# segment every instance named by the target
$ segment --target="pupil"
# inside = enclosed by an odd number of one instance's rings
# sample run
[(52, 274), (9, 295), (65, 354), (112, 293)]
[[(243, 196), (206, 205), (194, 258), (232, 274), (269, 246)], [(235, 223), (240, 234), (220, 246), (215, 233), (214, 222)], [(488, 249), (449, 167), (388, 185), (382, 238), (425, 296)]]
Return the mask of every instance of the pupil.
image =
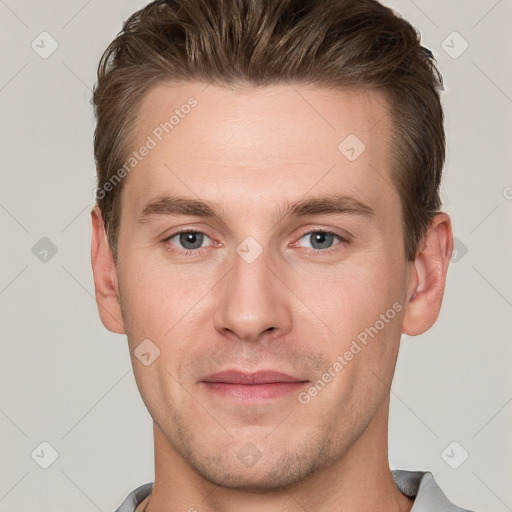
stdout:
[(332, 244), (333, 238), (333, 234), (321, 232), (316, 232), (318, 233), (313, 234), (312, 245), (315, 248), (324, 248), (328, 247)]
[(203, 237), (202, 233), (187, 232), (180, 235), (180, 242), (183, 247), (187, 249), (193, 249), (201, 247), (203, 241)]

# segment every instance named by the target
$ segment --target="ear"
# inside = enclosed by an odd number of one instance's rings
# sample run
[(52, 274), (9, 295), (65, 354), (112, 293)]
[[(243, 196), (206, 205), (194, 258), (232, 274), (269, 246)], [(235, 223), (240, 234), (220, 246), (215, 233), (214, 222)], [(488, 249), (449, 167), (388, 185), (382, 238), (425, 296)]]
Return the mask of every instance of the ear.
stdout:
[(91, 258), (95, 287), (95, 294), (101, 321), (106, 328), (114, 333), (125, 334), (124, 323), (122, 317), (118, 289), (117, 273), (112, 252), (108, 244), (107, 237), (101, 213), (98, 207), (94, 207), (91, 212), (92, 224), (92, 235)]
[(402, 326), (402, 332), (410, 336), (418, 335), (428, 330), (435, 322), (438, 317), (443, 297), (448, 267), (453, 249), (453, 237), (450, 219), (447, 214), (440, 212), (433, 218), (425, 235), (412, 265), (407, 297), (409, 301), (406, 306)]

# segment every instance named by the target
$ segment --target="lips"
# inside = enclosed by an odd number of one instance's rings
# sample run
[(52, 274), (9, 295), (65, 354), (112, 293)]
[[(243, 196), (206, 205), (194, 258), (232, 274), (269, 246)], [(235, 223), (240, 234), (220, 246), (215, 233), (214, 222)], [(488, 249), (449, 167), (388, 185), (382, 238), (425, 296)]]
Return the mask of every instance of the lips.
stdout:
[(226, 370), (212, 374), (204, 378), (202, 382), (213, 383), (219, 383), (245, 385), (259, 385), (277, 383), (307, 382), (303, 379), (297, 378), (281, 372), (270, 370), (262, 370), (250, 373), (233, 370)]
[(238, 403), (249, 404), (266, 403), (269, 401), (292, 396), (301, 390), (309, 381), (292, 376), (288, 374), (273, 370), (262, 370), (254, 372), (246, 372), (232, 369), (218, 372), (210, 375), (202, 379), (201, 383), (211, 396), (215, 396), (223, 400), (227, 399)]

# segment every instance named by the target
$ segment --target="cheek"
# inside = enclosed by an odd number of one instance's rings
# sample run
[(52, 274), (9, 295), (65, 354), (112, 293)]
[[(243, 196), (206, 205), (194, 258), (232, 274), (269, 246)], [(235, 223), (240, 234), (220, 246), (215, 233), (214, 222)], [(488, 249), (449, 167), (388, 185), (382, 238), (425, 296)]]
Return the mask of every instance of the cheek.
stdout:
[(130, 343), (136, 343), (138, 339), (149, 338), (162, 345), (188, 324), (194, 320), (200, 310), (200, 301), (212, 287), (214, 283), (213, 277), (197, 268), (187, 267), (172, 267), (165, 261), (152, 262), (150, 258), (133, 258), (122, 262), (119, 269), (119, 283), (124, 321)]
[(358, 266), (354, 265), (331, 273), (330, 279), (322, 279), (321, 291), (316, 291), (312, 296), (311, 309), (316, 309), (331, 331), (322, 347), (315, 345), (326, 354), (330, 367), (325, 369), (325, 378), (333, 380), (326, 387), (317, 403), (319, 408), (323, 404), (328, 411), (328, 403), (340, 411), (340, 422), (351, 411), (353, 421), (365, 410), (369, 415), (385, 397), (395, 367), (401, 331), (401, 320), (403, 316), (402, 285), (403, 276), (399, 263), (394, 265), (379, 261), (372, 265), (366, 262)]
[[(119, 273), (119, 282), (123, 315), (131, 354), (136, 382), (144, 402), (153, 417), (163, 419), (170, 411), (163, 404), (179, 404), (183, 397), (179, 394), (179, 387), (175, 387), (175, 380), (183, 377), (180, 372), (184, 362), (190, 355), (189, 347), (194, 333), (191, 325), (198, 324), (194, 307), (200, 298), (202, 290), (197, 288), (197, 283), (192, 283), (189, 278), (178, 271), (170, 272), (168, 266), (156, 265), (147, 259), (140, 261), (134, 258), (130, 261), (124, 261)], [(149, 353), (151, 361), (148, 365), (144, 364), (144, 353)]]
[[(399, 307), (392, 308), (394, 303), (402, 301), (404, 276), (399, 265), (387, 265), (385, 261), (379, 262), (378, 258), (373, 262), (362, 262), (357, 265), (341, 265), (335, 269), (331, 268), (317, 273), (313, 272), (306, 273), (296, 284), (302, 288), (297, 294), (302, 297), (307, 297), (307, 305), (316, 316), (322, 319), (329, 328), (331, 337), (342, 343), (355, 337), (366, 328), (373, 326), (391, 308), (385, 320), (396, 320)], [(394, 322), (386, 322), (386, 326), (398, 323)]]
[(169, 303), (170, 296), (161, 296), (166, 288), (161, 281), (157, 279), (155, 274), (142, 262), (133, 261), (124, 259), (118, 266), (118, 276), (121, 308), (126, 332), (130, 348), (132, 353), (144, 339), (149, 339), (158, 346), (160, 345), (159, 338), (163, 328), (163, 324), (167, 322), (166, 312), (165, 310)]

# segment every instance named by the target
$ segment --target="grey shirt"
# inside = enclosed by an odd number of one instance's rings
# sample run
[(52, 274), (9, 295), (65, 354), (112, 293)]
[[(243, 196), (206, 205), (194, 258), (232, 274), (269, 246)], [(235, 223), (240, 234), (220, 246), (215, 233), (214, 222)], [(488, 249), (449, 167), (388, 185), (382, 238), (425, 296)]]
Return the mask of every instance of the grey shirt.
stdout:
[[(392, 474), (396, 484), (400, 491), (404, 494), (415, 499), (411, 512), (471, 512), (454, 505), (449, 501), (435, 481), (433, 475), (429, 472), (416, 472), (401, 470), (393, 470)], [(148, 483), (139, 487), (129, 494), (116, 512), (134, 512), (138, 505), (152, 492), (153, 483)]]

